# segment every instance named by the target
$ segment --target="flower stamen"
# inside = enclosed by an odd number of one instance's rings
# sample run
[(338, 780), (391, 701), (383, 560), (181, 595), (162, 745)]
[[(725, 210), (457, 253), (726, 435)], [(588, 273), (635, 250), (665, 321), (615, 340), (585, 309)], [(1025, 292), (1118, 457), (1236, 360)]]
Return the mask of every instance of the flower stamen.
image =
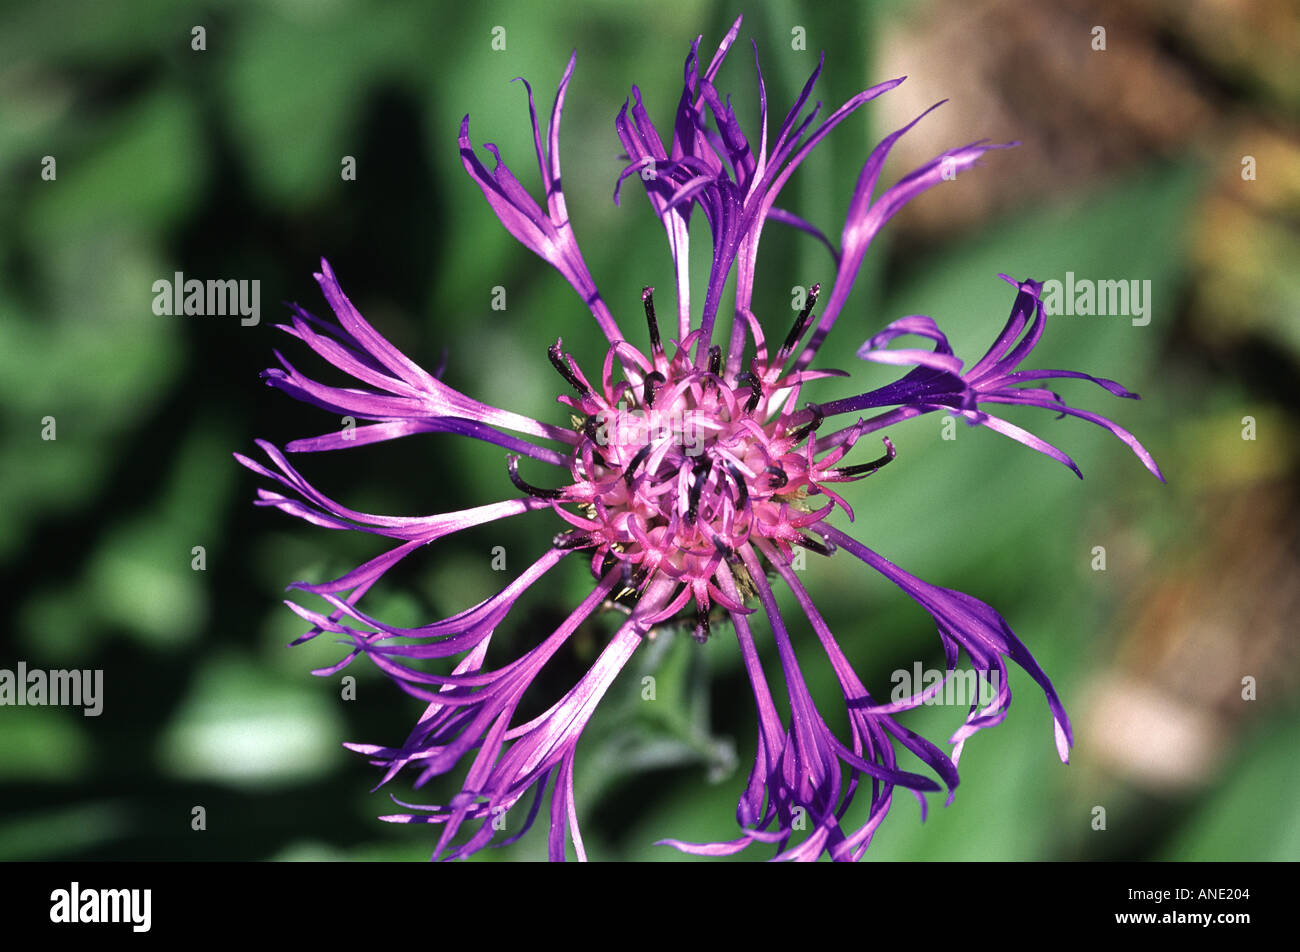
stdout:
[(897, 454), (896, 450), (888, 436), (882, 438), (887, 451), (882, 457), (870, 462), (831, 470), (831, 472), (845, 478), (861, 478), (872, 474), (893, 460)]
[(521, 478), (518, 473), (519, 456), (512, 455), (507, 457), (507, 465), (509, 478), (514, 485), (522, 491), (531, 496), (544, 499), (559, 500), (566, 499), (566, 489), (550, 489), (533, 486)]

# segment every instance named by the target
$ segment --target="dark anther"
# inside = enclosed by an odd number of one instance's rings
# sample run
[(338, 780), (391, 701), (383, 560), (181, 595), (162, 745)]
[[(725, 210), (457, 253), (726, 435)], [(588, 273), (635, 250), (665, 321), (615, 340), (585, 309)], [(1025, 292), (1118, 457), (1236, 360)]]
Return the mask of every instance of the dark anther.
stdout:
[[(588, 415), (583, 424), (582, 431), (593, 444), (601, 445), (601, 441), (599, 437), (599, 432), (595, 416)], [(593, 447), (592, 451), (594, 460), (602, 466), (608, 466), (609, 464), (601, 452)]]
[(519, 456), (509, 456), (507, 461), (509, 478), (516, 487), (530, 496), (547, 499), (560, 499), (564, 497), (564, 489), (547, 489), (533, 486), (522, 479), (518, 473)]
[(820, 555), (828, 557), (832, 555), (832, 551), (824, 542), (813, 539), (805, 535), (800, 534), (799, 538), (790, 540), (793, 544), (798, 545)]
[(857, 477), (864, 477), (875, 472), (894, 459), (896, 455), (896, 449), (887, 436), (882, 438), (886, 449), (885, 455), (871, 462), (847, 467), (838, 468), (833, 471), (842, 476)]
[(663, 348), (659, 332), (653, 301), (654, 287), (648, 286), (643, 288), (642, 297), (646, 315), (652, 352), (656, 354), (663, 354)]
[(693, 469), (694, 480), (688, 494), (688, 508), (685, 518), (686, 524), (691, 525), (696, 521), (700, 497), (707, 481), (713, 465), (713, 459), (708, 456), (702, 456), (696, 463)]
[(721, 369), (721, 359), (722, 355), (720, 345), (714, 344), (709, 349), (709, 355), (708, 372), (715, 376), (719, 376)]
[(562, 377), (577, 391), (580, 396), (586, 396), (591, 392), (582, 382), (563, 358), (561, 350), (563, 341), (557, 339), (556, 343), (548, 348), (548, 355), (552, 364)]
[[(593, 573), (596, 578), (602, 578), (620, 564), (620, 558), (617, 552), (610, 550), (605, 553), (598, 573)], [(621, 600), (621, 593), (614, 599), (616, 603)]]
[(709, 613), (709, 609), (702, 606), (697, 603), (695, 611), (696, 615), (696, 626), (693, 636), (697, 643), (702, 644), (706, 643), (711, 631)]
[(712, 540), (713, 545), (715, 549), (722, 557), (730, 562), (733, 560), (736, 554), (733, 548), (726, 544), (720, 536), (715, 535)]
[(813, 417), (811, 421), (791, 434), (792, 445), (796, 445), (812, 432), (818, 429), (824, 420), (824, 415), (819, 405), (810, 403), (805, 407), (813, 413)]
[(765, 468), (764, 472), (772, 475), (773, 482), (770, 488), (773, 491), (778, 490), (788, 484), (788, 476), (780, 466), (774, 464)]
[(636, 471), (649, 454), (652, 448), (649, 443), (640, 449), (633, 457), (626, 468), (623, 475), (624, 480), (629, 489), (631, 487)]
[(592, 415), (588, 415), (583, 422), (582, 427), (582, 432), (593, 444), (604, 445), (601, 438), (596, 416)]
[(739, 496), (737, 500), (737, 509), (743, 509), (748, 501), (748, 490), (746, 481), (736, 465), (728, 461), (725, 465), (733, 480), (738, 490)]
[(557, 534), (553, 540), (553, 546), (562, 550), (573, 550), (585, 548), (594, 545), (596, 541), (589, 533), (573, 530)]
[(666, 377), (657, 371), (652, 371), (644, 378), (643, 391), (643, 399), (644, 405), (648, 408), (652, 407), (655, 394), (655, 388), (651, 385), (656, 382), (660, 384), (666, 383)]
[(796, 319), (792, 328), (777, 354), (777, 361), (782, 364), (794, 349), (806, 329), (820, 290), (820, 284), (814, 284), (809, 291), (805, 306)]
[(750, 371), (744, 371), (737, 376), (737, 384), (748, 384), (751, 389), (751, 394), (747, 401), (744, 408), (746, 413), (752, 413), (756, 407), (762, 395), (762, 384), (758, 377)]

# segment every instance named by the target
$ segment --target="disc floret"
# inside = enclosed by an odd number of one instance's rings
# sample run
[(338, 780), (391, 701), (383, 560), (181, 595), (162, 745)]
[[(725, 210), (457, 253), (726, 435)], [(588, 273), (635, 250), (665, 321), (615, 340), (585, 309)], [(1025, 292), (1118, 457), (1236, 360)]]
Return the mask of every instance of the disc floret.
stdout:
[(592, 385), (558, 341), (548, 350), (553, 364), (575, 393), (558, 398), (571, 409), (579, 438), (570, 458), (571, 486), (544, 490), (521, 481), (514, 456), (509, 468), (516, 485), (531, 495), (553, 499), (557, 513), (574, 527), (555, 539), (561, 548), (591, 550), (593, 572), (601, 577), (616, 562), (624, 565), (624, 596), (636, 596), (660, 572), (678, 583), (673, 597), (655, 619), (672, 617), (694, 600), (697, 638), (707, 636), (709, 609), (716, 603), (734, 612), (747, 609), (720, 589), (715, 577), (724, 558), (736, 573), (745, 571), (736, 552), (754, 536), (769, 540), (788, 560), (796, 544), (826, 554), (826, 545), (802, 531), (828, 516), (836, 506), (852, 511), (827, 485), (865, 477), (893, 458), (894, 450), (886, 437), (886, 455), (871, 463), (848, 467), (839, 466), (857, 436), (818, 448), (816, 432), (823, 418), (815, 404), (795, 410), (803, 383), (835, 372), (784, 369), (809, 323), (819, 288), (814, 286), (786, 341), (771, 358), (761, 344), (748, 369), (726, 380), (719, 347), (709, 348), (697, 359), (701, 337), (698, 331), (670, 344), (671, 356), (660, 338), (651, 287), (642, 292), (651, 347), (648, 356), (626, 341), (616, 341), (608, 350), (599, 387)]

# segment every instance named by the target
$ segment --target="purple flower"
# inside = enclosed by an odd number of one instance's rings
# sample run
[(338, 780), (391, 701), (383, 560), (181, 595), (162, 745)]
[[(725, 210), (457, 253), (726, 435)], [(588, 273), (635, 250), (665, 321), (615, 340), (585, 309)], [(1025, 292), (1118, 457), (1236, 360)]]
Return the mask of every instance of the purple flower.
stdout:
[[(917, 314), (895, 321), (866, 342), (858, 352), (860, 358), (886, 364), (913, 365), (917, 368), (897, 382), (867, 393), (819, 405), (815, 410), (824, 417), (892, 405), (899, 408), (841, 432), (846, 436), (874, 430), (929, 411), (943, 409), (1004, 434), (1065, 464), (1082, 479), (1082, 472), (1069, 456), (1027, 431), (979, 408), (984, 404), (1035, 406), (1084, 419), (1106, 428), (1133, 449), (1146, 468), (1163, 482), (1163, 477), (1153, 458), (1127, 430), (1102, 416), (1067, 406), (1056, 392), (1023, 384), (1049, 379), (1086, 378), (1116, 396), (1134, 400), (1139, 397), (1112, 380), (1069, 370), (1016, 370), (1020, 362), (1033, 350), (1042, 334), (1045, 322), (1040, 283), (1032, 280), (1020, 283), (1004, 275), (999, 275), (1019, 290), (1006, 326), (985, 355), (968, 372), (962, 373), (963, 362), (954, 356), (946, 338), (932, 319)], [(933, 351), (884, 349), (893, 339), (910, 334), (934, 340)]]
[[(629, 162), (618, 183), (637, 177), (666, 230), (676, 270), (676, 338), (663, 338), (650, 287), (642, 291), (647, 348), (630, 344), (598, 292), (570, 226), (560, 182), (559, 124), (574, 59), (563, 74), (544, 138), (525, 83), (546, 207), (526, 192), (492, 145), (492, 171), (475, 156), (466, 116), (458, 138), (463, 165), (510, 234), (562, 273), (588, 306), (610, 345), (600, 375), (589, 378), (556, 341), (548, 358), (570, 391), (559, 397), (571, 428), (488, 406), (447, 386), (400, 353), (359, 315), (325, 262), (316, 277), (337, 320), (324, 321), (295, 306), (285, 330), (356, 381), (356, 387), (330, 387), (304, 376), (282, 356), (266, 383), (330, 411), (368, 421), (366, 426), (288, 443), (289, 453), (342, 449), (422, 432), (454, 432), (503, 447), (518, 496), (454, 513), (400, 518), (356, 512), (322, 495), (270, 444), (260, 442), (271, 466), (236, 457), (278, 487), (260, 490), (258, 502), (330, 529), (354, 529), (395, 540), (395, 546), (337, 580), (291, 586), (324, 601), (318, 609), (287, 603), (312, 626), (296, 643), (329, 631), (349, 648), (330, 675), (362, 654), (427, 708), (403, 743), (347, 745), (384, 769), (381, 784), (408, 770), (416, 787), (469, 762), (461, 792), (443, 804), (409, 804), (389, 821), (441, 825), (434, 858), (457, 858), (523, 836), (550, 797), (550, 858), (585, 857), (572, 788), (576, 747), (594, 709), (640, 643), (659, 625), (686, 614), (699, 641), (710, 637), (717, 608), (728, 616), (755, 698), (758, 728), (753, 766), (737, 807), (738, 837), (706, 845), (664, 840), (682, 851), (721, 856), (764, 842), (782, 859), (859, 859), (887, 813), (895, 790), (954, 793), (960, 749), (971, 734), (1006, 718), (1008, 659), (1027, 671), (1045, 692), (1062, 761), (1071, 743), (1070, 721), (1049, 679), (998, 612), (972, 596), (923, 582), (829, 523), (835, 508), (854, 516), (835, 486), (867, 477), (897, 456), (887, 436), (881, 457), (855, 463), (849, 458), (861, 436), (928, 411), (946, 409), (1077, 467), (1062, 451), (987, 411), (991, 404), (1031, 405), (1086, 419), (1116, 433), (1158, 477), (1153, 459), (1127, 431), (1032, 384), (1043, 379), (1084, 378), (1123, 398), (1136, 396), (1112, 381), (1070, 371), (1017, 369), (1042, 336), (1044, 319), (1038, 282), (1018, 282), (1010, 319), (985, 356), (967, 371), (929, 317), (896, 320), (862, 346), (863, 359), (914, 368), (879, 390), (797, 408), (805, 384), (846, 373), (808, 368), (844, 306), (872, 237), (907, 201), (975, 163), (992, 146), (977, 143), (944, 152), (876, 196), (882, 162), (908, 126), (885, 138), (868, 156), (849, 201), (838, 248), (807, 221), (775, 205), (781, 189), (809, 152), (848, 114), (902, 80), (866, 89), (814, 126), (820, 105), (805, 111), (820, 63), (770, 141), (762, 73), (758, 72), (760, 136), (749, 139), (713, 81), (741, 26), (738, 19), (702, 74), (696, 39), (686, 60), (684, 88), (666, 145), (635, 91), (615, 122)], [(895, 716), (926, 701), (935, 687), (886, 705), (873, 700), (792, 568), (796, 546), (827, 556), (843, 549), (895, 583), (933, 617), (951, 675), (963, 655), (999, 687), (991, 701), (973, 706), (950, 739), (951, 754), (903, 726)], [(383, 574), (416, 549), (462, 529), (535, 510), (549, 510), (563, 529), (535, 562), (499, 593), (446, 619), (408, 629), (387, 624), (360, 604)], [(819, 318), (817, 285), (779, 346), (770, 347), (751, 304), (760, 234), (770, 220), (809, 232), (831, 248), (836, 276)], [(493, 633), (528, 589), (573, 555), (588, 560), (595, 586), (559, 627), (514, 661), (488, 663)], [(628, 616), (578, 683), (530, 721), (517, 716), (538, 675), (587, 618), (612, 599), (626, 607)], [(844, 738), (828, 727), (802, 676), (799, 654), (821, 649), (837, 676), (849, 724)], [(702, 208), (713, 237), (713, 259), (699, 322), (691, 317), (688, 216)], [(817, 642), (805, 643), (782, 615), (769, 579), (779, 576), (790, 589)], [(774, 641), (791, 717), (782, 718), (757, 646), (769, 634)], [(737, 293), (728, 347), (714, 343), (714, 327), (733, 268)], [(862, 786), (871, 802), (865, 823), (852, 830), (840, 824)], [(557, 468), (544, 487), (527, 481), (520, 472), (521, 458)], [(497, 818), (522, 802), (526, 817), (499, 841)], [(833, 416), (885, 408), (827, 435), (821, 429)], [(889, 349), (907, 334), (931, 341), (929, 349)], [(450, 672), (430, 674), (428, 662), (454, 658)]]

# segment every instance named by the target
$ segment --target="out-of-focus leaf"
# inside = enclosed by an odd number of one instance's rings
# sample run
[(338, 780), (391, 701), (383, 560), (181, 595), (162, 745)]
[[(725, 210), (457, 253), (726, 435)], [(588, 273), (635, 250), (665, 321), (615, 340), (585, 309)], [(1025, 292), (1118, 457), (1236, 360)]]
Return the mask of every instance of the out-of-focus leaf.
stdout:
[(1234, 765), (1229, 767), (1223, 785), (1212, 790), (1177, 833), (1159, 858), (1174, 861), (1295, 861), (1300, 858), (1300, 811), (1295, 794), (1300, 778), (1300, 762), (1294, 755), (1296, 712), (1281, 712), (1270, 725), (1258, 733)]
[(159, 767), (166, 776), (222, 782), (233, 786), (267, 787), (321, 775), (342, 765), (345, 755), (341, 748), (342, 718), (326, 692), (335, 690), (330, 685), (287, 682), (238, 657), (209, 658), (173, 722), (166, 729), (157, 754)]

